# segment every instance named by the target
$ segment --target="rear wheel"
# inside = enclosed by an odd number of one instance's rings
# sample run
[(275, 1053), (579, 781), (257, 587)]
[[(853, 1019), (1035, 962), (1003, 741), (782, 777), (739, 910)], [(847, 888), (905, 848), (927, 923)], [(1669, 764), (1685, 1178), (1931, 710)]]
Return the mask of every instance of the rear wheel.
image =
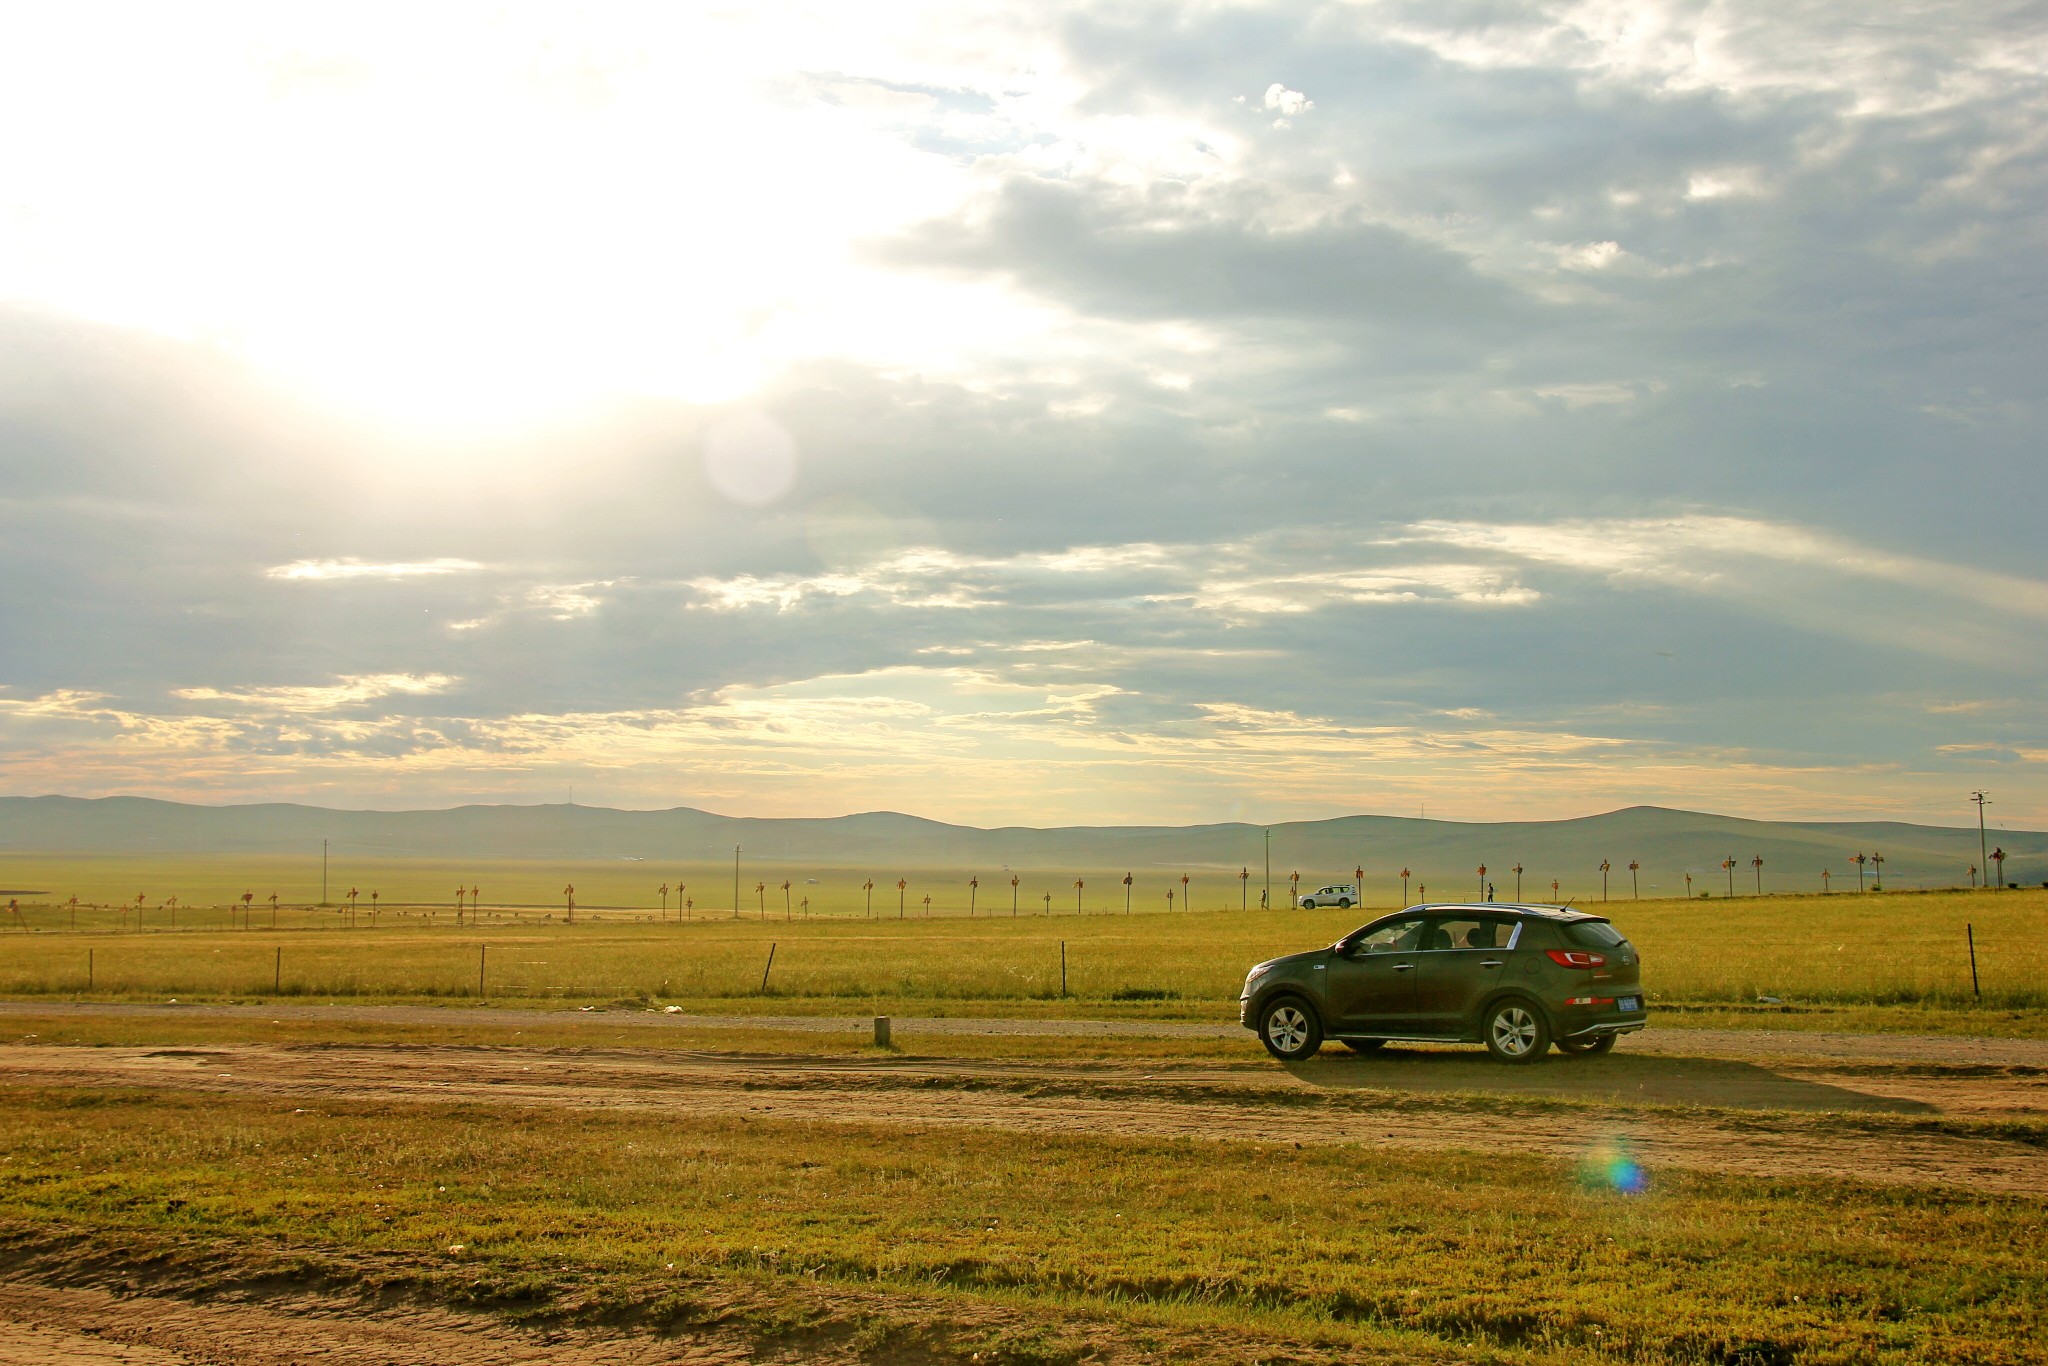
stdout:
[(1586, 1056), (1601, 1055), (1612, 1051), (1618, 1036), (1610, 1032), (1583, 1039), (1561, 1039), (1556, 1042), (1559, 1049), (1568, 1054)]
[(1336, 903), (1338, 908), (1348, 910), (1352, 907), (1352, 903), (1349, 898), (1340, 898)]
[(1369, 1039), (1347, 1038), (1340, 1041), (1348, 1048), (1354, 1052), (1362, 1054), (1376, 1052), (1384, 1047), (1386, 1040), (1382, 1039)]
[(1286, 1062), (1302, 1061), (1312, 1056), (1319, 1050), (1322, 1040), (1322, 1029), (1312, 1008), (1297, 997), (1281, 997), (1268, 1004), (1261, 1015), (1259, 1034), (1267, 1050), (1275, 1057)]
[(1530, 1063), (1544, 1055), (1551, 1041), (1549, 1027), (1538, 1009), (1526, 1000), (1511, 998), (1497, 1003), (1488, 1010), (1483, 1024), (1483, 1035), (1487, 1048), (1496, 1060), (1509, 1063)]

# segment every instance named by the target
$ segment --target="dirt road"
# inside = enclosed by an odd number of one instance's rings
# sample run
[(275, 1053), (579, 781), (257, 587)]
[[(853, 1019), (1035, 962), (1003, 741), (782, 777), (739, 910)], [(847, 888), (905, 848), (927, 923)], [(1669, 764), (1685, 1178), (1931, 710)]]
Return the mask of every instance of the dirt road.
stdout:
[(641, 1109), (683, 1114), (1256, 1142), (1510, 1149), (1578, 1159), (1599, 1143), (1627, 1142), (1644, 1163), (1777, 1176), (1806, 1175), (2048, 1193), (2048, 1154), (2037, 1127), (2016, 1134), (1970, 1121), (2048, 1117), (2048, 1071), (2021, 1064), (1948, 1066), (1820, 1059), (1794, 1065), (1648, 1052), (1503, 1069), (1476, 1051), (1391, 1050), (1369, 1057), (1325, 1057), (1287, 1070), (1270, 1063), (1123, 1063), (798, 1056), (633, 1050), (256, 1044), (168, 1048), (0, 1044), (0, 1082), (43, 1086), (155, 1088), (268, 1096), (301, 1108), (337, 1098)]
[[(738, 1033), (788, 1031), (864, 1037), (871, 1031), (872, 1017), (801, 1015), (705, 1015), (634, 1009), (580, 1011), (490, 1007), (162, 1004), (0, 1001), (0, 1016), (77, 1016), (120, 1018), (289, 1020), (408, 1025), (533, 1027), (537, 1025), (730, 1030)], [(2048, 1068), (2048, 1039), (1837, 1033), (1757, 1029), (1652, 1028), (1627, 1036), (1624, 1051), (1688, 1057), (1758, 1060), (1856, 1060), (1889, 1063)], [(1248, 1056), (1258, 1052), (1252, 1035), (1234, 1022), (948, 1017), (898, 1017), (892, 1023), (893, 1037), (911, 1041), (920, 1036), (1063, 1037), (1220, 1039), (1245, 1042)]]

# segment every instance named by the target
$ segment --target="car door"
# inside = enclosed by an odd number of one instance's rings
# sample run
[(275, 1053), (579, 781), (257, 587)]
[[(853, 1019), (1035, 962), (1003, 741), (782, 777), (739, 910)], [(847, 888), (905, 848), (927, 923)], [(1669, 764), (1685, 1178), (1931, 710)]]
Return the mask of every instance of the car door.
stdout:
[(1370, 933), (1347, 942), (1345, 949), (1332, 954), (1326, 968), (1326, 1032), (1332, 1034), (1397, 1035), (1414, 1032), (1416, 953), (1427, 920), (1422, 917), (1409, 917), (1375, 926)]
[(1415, 1012), (1418, 1031), (1433, 1036), (1456, 1037), (1461, 1034), (1476, 1003), (1506, 973), (1517, 924), (1510, 919), (1478, 913), (1436, 915), (1429, 920), (1415, 957)]

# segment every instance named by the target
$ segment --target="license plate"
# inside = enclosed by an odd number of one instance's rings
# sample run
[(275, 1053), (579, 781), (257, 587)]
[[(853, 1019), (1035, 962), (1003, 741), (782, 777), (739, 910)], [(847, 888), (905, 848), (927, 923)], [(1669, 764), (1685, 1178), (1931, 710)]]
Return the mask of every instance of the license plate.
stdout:
[(1618, 1009), (1625, 1012), (1631, 1012), (1638, 1009), (1638, 999), (1633, 997), (1621, 998), (1617, 1001)]

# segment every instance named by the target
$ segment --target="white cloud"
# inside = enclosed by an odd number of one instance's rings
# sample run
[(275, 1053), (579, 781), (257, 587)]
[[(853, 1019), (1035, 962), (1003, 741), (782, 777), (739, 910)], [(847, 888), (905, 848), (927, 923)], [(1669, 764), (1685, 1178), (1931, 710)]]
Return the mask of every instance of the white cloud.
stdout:
[(173, 696), (189, 701), (224, 703), (258, 712), (323, 713), (356, 706), (395, 695), (421, 696), (444, 692), (461, 680), (447, 675), (377, 674), (341, 678), (327, 685), (258, 687), (226, 690), (207, 687), (190, 687), (173, 690)]
[(1300, 91), (1290, 89), (1280, 82), (1274, 82), (1266, 90), (1263, 97), (1263, 107), (1270, 111), (1275, 111), (1286, 118), (1295, 117), (1313, 108), (1313, 102)]
[(375, 563), (349, 559), (301, 560), (269, 568), (264, 572), (268, 578), (292, 581), (317, 581), (371, 579), (392, 579), (472, 573), (485, 568), (477, 562), (456, 558), (440, 558), (424, 561)]

